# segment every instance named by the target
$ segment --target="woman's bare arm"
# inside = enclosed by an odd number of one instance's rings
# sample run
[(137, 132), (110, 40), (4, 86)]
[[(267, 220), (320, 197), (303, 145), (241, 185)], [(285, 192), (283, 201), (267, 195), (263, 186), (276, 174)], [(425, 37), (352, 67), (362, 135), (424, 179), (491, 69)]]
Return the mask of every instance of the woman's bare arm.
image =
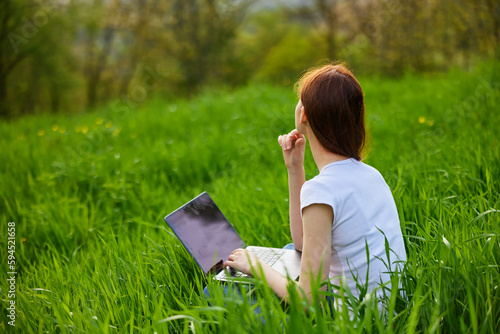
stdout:
[(288, 173), (289, 195), (289, 207), (290, 229), (292, 238), (295, 248), (300, 251), (302, 250), (303, 240), (303, 233), (302, 218), (300, 212), (300, 190), (305, 181), (305, 177), (304, 166), (303, 167), (306, 142), (306, 138), (295, 129), (288, 134), (279, 136), (278, 141), (283, 150), (283, 154)]
[(300, 191), (305, 181), (305, 172), (303, 167), (296, 170), (288, 170), (289, 199), (289, 208), (290, 230), (293, 243), (296, 250), (302, 251), (303, 245), (303, 230), (302, 219), (300, 211)]
[[(300, 277), (298, 282), (291, 281), (301, 290), (304, 291), (309, 301), (311, 301), (311, 279), (316, 279), (320, 274), (322, 282), (327, 279), (329, 273), (331, 257), (331, 230), (333, 219), (333, 211), (330, 206), (323, 204), (313, 204), (303, 209), (304, 229), (303, 239), (304, 241), (301, 263)], [(261, 279), (261, 272), (265, 277), (266, 281), (274, 292), (285, 301), (288, 301), (289, 296), (287, 288), (289, 282), (287, 278), (266, 264), (261, 262), (253, 253), (239, 248), (232, 253), (224, 264), (224, 266), (230, 266), (246, 273), (252, 273), (252, 267), (254, 271)], [(259, 265), (262, 269), (262, 272), (258, 269)]]

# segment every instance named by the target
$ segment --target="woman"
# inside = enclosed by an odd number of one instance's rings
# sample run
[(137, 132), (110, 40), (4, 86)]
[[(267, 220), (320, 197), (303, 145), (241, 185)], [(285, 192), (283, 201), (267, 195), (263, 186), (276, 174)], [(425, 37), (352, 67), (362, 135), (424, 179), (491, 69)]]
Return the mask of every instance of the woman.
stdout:
[[(365, 138), (364, 107), (363, 92), (356, 78), (343, 65), (327, 65), (309, 71), (298, 82), (299, 101), (295, 110), (295, 129), (289, 133), (279, 136), (278, 141), (283, 151), (284, 160), (288, 171), (290, 228), (295, 249), (302, 252), (300, 280), (294, 283), (304, 291), (311, 301), (311, 279), (316, 279), (320, 275), (322, 281), (329, 279), (335, 285), (350, 289), (355, 296), (359, 295), (355, 281), (373, 291), (382, 282), (390, 281), (389, 271), (395, 271), (398, 262), (407, 260), (397, 211), (391, 191), (379, 172), (361, 161)], [(224, 264), (246, 273), (252, 273), (252, 268), (263, 267), (253, 272), (259, 276), (263, 274), (272, 290), (286, 301), (288, 297), (287, 278), (259, 260), (255, 255), (242, 249), (236, 249)], [(314, 160), (320, 173), (307, 182), (303, 167), (306, 138), (308, 139)], [(386, 252), (386, 240), (391, 250)]]

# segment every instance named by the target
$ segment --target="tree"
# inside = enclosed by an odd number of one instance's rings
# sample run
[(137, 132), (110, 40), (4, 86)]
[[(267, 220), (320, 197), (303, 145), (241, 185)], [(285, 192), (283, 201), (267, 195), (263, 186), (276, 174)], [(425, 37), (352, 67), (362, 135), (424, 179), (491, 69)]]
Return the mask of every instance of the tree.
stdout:
[(0, 117), (5, 117), (9, 115), (9, 110), (7, 102), (8, 93), (7, 88), (8, 79), (10, 74), (22, 61), (28, 57), (34, 46), (29, 44), (29, 39), (35, 35), (35, 31), (27, 21), (25, 20), (30, 8), (30, 1), (21, 1), (5, 0), (0, 2), (0, 98)]
[(301, 3), (296, 7), (289, 8), (287, 11), (292, 19), (298, 20), (305, 22), (312, 22), (314, 27), (319, 29), (326, 48), (326, 58), (332, 61), (336, 60), (339, 54), (338, 50), (337, 39), (339, 29), (338, 22), (338, 6), (339, 0), (314, 0)]
[(236, 36), (236, 30), (244, 17), (252, 0), (235, 1), (227, 0), (172, 0), (163, 23), (167, 33), (163, 35), (162, 43), (165, 47), (166, 54), (177, 62), (182, 76), (180, 85), (183, 90), (189, 93), (195, 93), (212, 75), (216, 76), (217, 72), (225, 65), (220, 61), (231, 41)]
[(33, 112), (38, 107), (57, 109), (60, 104), (60, 92), (65, 88), (58, 88), (58, 83), (68, 76), (68, 70), (64, 61), (68, 56), (69, 49), (65, 43), (72, 30), (66, 27), (64, 14), (67, 7), (53, 1), (40, 2), (31, 0), (5, 0), (0, 2), (0, 112), (0, 116), (5, 117), (20, 113)]

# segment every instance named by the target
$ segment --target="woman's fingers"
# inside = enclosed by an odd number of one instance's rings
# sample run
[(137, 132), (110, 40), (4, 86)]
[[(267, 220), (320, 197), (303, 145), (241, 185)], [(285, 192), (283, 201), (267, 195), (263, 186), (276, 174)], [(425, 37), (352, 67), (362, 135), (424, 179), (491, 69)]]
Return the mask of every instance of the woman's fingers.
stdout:
[(283, 148), (283, 145), (284, 135), (280, 135), (278, 138), (278, 142), (281, 147)]
[(302, 135), (297, 131), (299, 130), (296, 129), (292, 130), (289, 134), (289, 135), (294, 136), (300, 137)]
[(304, 159), (304, 155), (306, 143), (306, 137), (295, 129), (290, 132), (291, 133), (280, 135), (278, 138), (278, 144), (282, 147), (285, 164), (288, 169), (297, 167), (303, 165)]
[(301, 137), (299, 138), (295, 141), (295, 145), (296, 147), (300, 147), (302, 148), (305, 144), (305, 138)]
[(298, 140), (303, 139), (305, 144), (305, 136), (303, 134), (299, 133), (297, 129), (295, 129), (291, 131), (289, 135), (291, 135), (295, 137), (296, 138), (295, 143), (296, 145)]
[(282, 150), (288, 150), (293, 148), (296, 141), (297, 140), (305, 137), (299, 133), (296, 129), (294, 129), (288, 134), (281, 135), (278, 137), (278, 141), (279, 145), (284, 149)]
[(288, 149), (292, 149), (295, 146), (296, 142), (299, 138), (297, 135), (293, 134), (288, 136), (289, 141), (288, 142)]
[(288, 135), (286, 134), (279, 136), (279, 143), (283, 150), (286, 150), (287, 148), (288, 139)]
[(291, 149), (293, 146), (294, 138), (293, 136), (289, 134), (287, 137), (286, 148), (287, 149)]
[(228, 256), (228, 260), (224, 262), (223, 266), (225, 267), (228, 266), (232, 267), (236, 269), (239, 269), (238, 263), (237, 262), (238, 260), (244, 252), (244, 250), (240, 248), (235, 250)]

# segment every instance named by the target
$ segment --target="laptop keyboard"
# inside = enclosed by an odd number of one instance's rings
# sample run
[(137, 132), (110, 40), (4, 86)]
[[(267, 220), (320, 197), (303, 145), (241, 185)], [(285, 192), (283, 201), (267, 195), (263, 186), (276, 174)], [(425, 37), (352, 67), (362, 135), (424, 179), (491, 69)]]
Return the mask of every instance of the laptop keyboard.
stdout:
[(255, 254), (256, 254), (259, 259), (271, 266), (284, 254), (283, 250), (274, 251), (276, 250), (271, 250), (264, 248), (255, 248), (251, 251)]
[[(277, 262), (278, 259), (283, 255), (285, 251), (283, 250), (272, 250), (265, 248), (254, 248), (250, 251), (253, 253), (262, 261), (266, 263), (270, 266)], [(236, 271), (231, 271), (232, 278), (233, 277), (249, 277), (249, 276), (239, 271), (235, 270)]]

